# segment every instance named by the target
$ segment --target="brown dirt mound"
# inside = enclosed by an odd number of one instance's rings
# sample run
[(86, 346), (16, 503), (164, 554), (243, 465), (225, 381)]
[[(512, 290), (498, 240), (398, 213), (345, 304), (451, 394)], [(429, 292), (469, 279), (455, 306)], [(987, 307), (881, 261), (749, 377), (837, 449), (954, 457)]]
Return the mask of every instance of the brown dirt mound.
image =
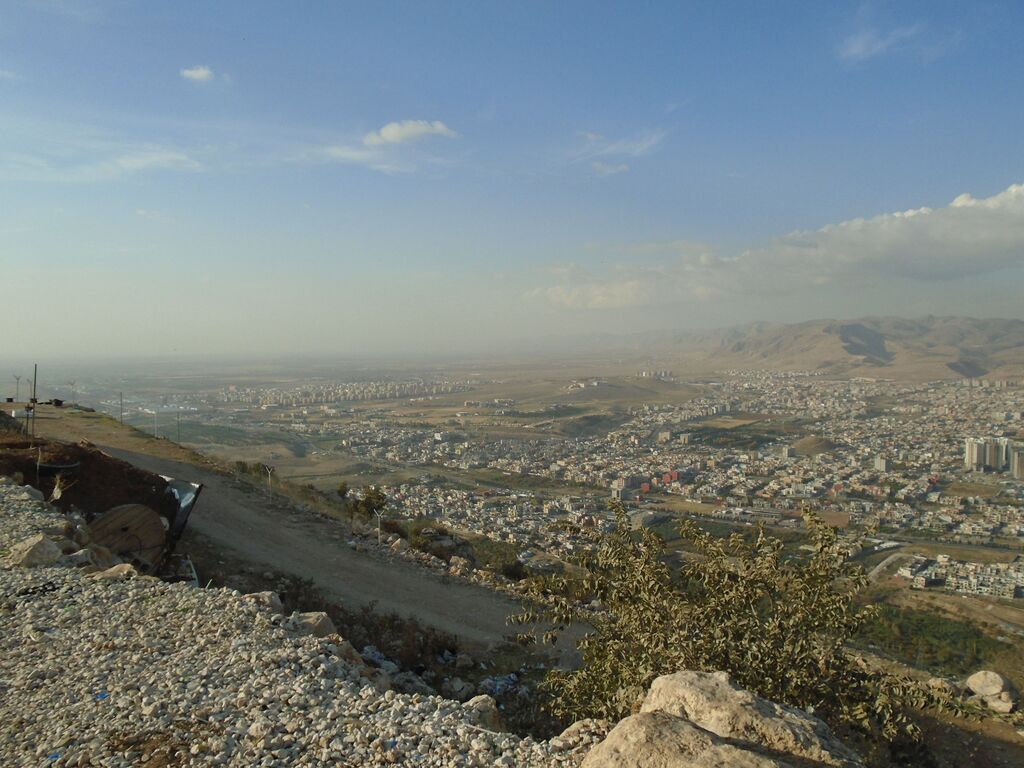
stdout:
[(55, 476), (47, 476), (46, 467), (37, 475), (37, 462), (41, 461), (44, 465), (79, 465), (77, 471), (67, 471), (62, 481), (62, 496), (53, 504), (66, 511), (73, 506), (90, 517), (100, 514), (117, 505), (129, 503), (145, 504), (172, 521), (178, 505), (165, 490), (168, 483), (161, 477), (137, 468), (128, 463), (103, 453), (88, 443), (70, 444), (37, 439), (32, 443), (22, 433), (0, 430), (0, 475), (22, 474), (25, 483), (37, 488), (49, 499), (57, 482)]

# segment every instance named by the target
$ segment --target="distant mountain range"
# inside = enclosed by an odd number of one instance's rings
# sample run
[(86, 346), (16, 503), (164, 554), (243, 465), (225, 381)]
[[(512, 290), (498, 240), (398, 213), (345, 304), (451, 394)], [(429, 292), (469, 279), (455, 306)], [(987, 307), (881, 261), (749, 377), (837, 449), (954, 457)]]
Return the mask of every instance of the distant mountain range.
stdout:
[(921, 319), (885, 318), (865, 318), (851, 321), (819, 320), (793, 324), (756, 323), (712, 332), (676, 334), (674, 344), (684, 357), (716, 367), (824, 370), (831, 373), (930, 378), (998, 376), (1019, 376), (1024, 374), (1024, 321), (930, 316)]
[(623, 350), (669, 361), (682, 371), (706, 371), (730, 369), (818, 370), (831, 374), (923, 379), (969, 377), (1024, 377), (1024, 320), (927, 316), (916, 319), (884, 317), (849, 320), (816, 320), (792, 324), (758, 322), (724, 329), (696, 332), (666, 332), (602, 339), (606, 351)]

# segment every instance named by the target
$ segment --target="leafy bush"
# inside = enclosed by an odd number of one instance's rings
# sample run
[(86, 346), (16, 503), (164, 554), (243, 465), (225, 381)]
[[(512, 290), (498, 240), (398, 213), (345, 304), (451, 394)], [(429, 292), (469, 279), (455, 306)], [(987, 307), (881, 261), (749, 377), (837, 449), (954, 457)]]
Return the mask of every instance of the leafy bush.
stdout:
[(384, 532), (397, 535), (402, 538), (407, 538), (406, 527), (403, 521), (394, 519), (387, 519), (382, 521), (381, 527)]
[(500, 574), (513, 581), (521, 581), (527, 577), (528, 573), (523, 563), (518, 560), (513, 560), (500, 565)]
[(854, 598), (867, 583), (861, 567), (850, 564), (834, 530), (809, 514), (806, 519), (812, 554), (787, 560), (782, 554), (783, 543), (761, 531), (752, 542), (739, 535), (717, 539), (687, 520), (681, 524), (681, 536), (700, 556), (687, 560), (677, 576), (665, 565), (663, 539), (649, 530), (634, 531), (620, 506), (616, 530), (596, 541), (594, 550), (579, 563), (587, 570), (583, 591), (598, 598), (604, 610), (583, 615), (560, 577), (547, 580), (535, 593), (549, 608), (512, 617), (515, 624), (547, 623), (546, 641), (574, 621), (585, 621), (592, 629), (578, 645), (585, 662), (577, 671), (551, 670), (542, 686), (554, 715), (564, 718), (602, 717), (616, 720), (633, 712), (656, 677), (682, 670), (725, 671), (740, 685), (762, 696), (812, 711), (835, 725), (851, 725), (868, 734), (891, 739), (916, 732), (907, 710), (941, 703), (936, 694), (904, 679), (873, 670), (845, 647), (873, 613), (873, 608), (858, 608)]

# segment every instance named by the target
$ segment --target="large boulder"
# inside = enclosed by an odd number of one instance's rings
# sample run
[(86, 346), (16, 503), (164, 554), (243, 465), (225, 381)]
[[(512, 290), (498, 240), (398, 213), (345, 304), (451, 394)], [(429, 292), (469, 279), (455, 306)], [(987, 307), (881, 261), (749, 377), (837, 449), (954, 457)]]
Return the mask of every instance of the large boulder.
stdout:
[(482, 694), (474, 697), (465, 702), (464, 707), (469, 712), (472, 722), (483, 728), (494, 731), (501, 731), (503, 727), (499, 710), (495, 701), (490, 695)]
[(826, 768), (864, 768), (860, 758), (834, 736), (823, 722), (798, 709), (773, 703), (737, 687), (725, 673), (683, 672), (658, 678), (653, 683), (639, 713), (620, 722), (603, 741), (592, 749), (582, 764), (584, 768), (746, 768)]
[(1006, 691), (1014, 691), (1012, 683), (1002, 675), (993, 671), (981, 670), (969, 676), (965, 683), (967, 688), (973, 693), (983, 697), (996, 696)]
[(301, 634), (321, 638), (337, 634), (337, 630), (329, 616), (324, 612), (297, 612), (292, 614), (287, 623), (289, 627)]
[(859, 757), (835, 737), (825, 723), (801, 710), (764, 699), (735, 685), (726, 673), (682, 672), (657, 678), (653, 683), (641, 708), (642, 712), (662, 711), (685, 719), (721, 737), (753, 743), (774, 751), (804, 757), (826, 765), (846, 767), (859, 764)]
[(52, 565), (62, 558), (63, 553), (60, 547), (42, 533), (38, 533), (19, 542), (11, 548), (10, 561), (16, 567), (35, 567)]
[(643, 712), (621, 721), (602, 742), (592, 748), (582, 763), (582, 768), (792, 768), (791, 763), (734, 745), (683, 719), (664, 712)]
[(1001, 714), (1007, 714), (1015, 710), (1020, 696), (1011, 681), (1000, 674), (992, 671), (981, 670), (968, 677), (965, 684), (969, 691), (979, 697), (986, 707), (993, 712)]
[(989, 710), (998, 714), (1009, 714), (1015, 710), (1017, 702), (1015, 697), (1008, 692), (1005, 691), (995, 696), (984, 697), (983, 700)]

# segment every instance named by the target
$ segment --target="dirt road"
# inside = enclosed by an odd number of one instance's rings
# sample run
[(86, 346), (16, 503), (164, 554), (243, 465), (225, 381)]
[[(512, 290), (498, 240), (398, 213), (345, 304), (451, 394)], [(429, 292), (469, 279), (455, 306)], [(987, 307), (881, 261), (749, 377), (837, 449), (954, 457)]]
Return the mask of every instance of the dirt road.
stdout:
[(444, 584), (438, 576), (404, 561), (387, 561), (351, 549), (336, 525), (326, 520), (269, 506), (250, 492), (236, 486), (230, 478), (190, 464), (98, 444), (99, 449), (149, 471), (205, 484), (188, 526), (238, 557), (282, 572), (313, 579), (327, 596), (348, 605), (360, 605), (375, 601), (380, 609), (415, 617), (423, 623), (455, 635), (476, 645), (497, 641), (516, 630), (506, 625), (506, 617), (520, 609), (514, 601), (484, 588), (456, 581)]
[(352, 550), (339, 526), (314, 515), (269, 506), (266, 499), (227, 475), (217, 471), (200, 456), (168, 440), (156, 440), (99, 413), (68, 412), (42, 405), (38, 429), (42, 437), (73, 442), (85, 439), (106, 452), (152, 472), (203, 483), (205, 487), (189, 522), (189, 529), (225, 551), (226, 559), (245, 561), (277, 571), (312, 579), (327, 597), (353, 607), (375, 601), (379, 610), (394, 612), (455, 635), (467, 643), (486, 645), (523, 629), (506, 625), (506, 617), (521, 610), (519, 604), (497, 592), (456, 580), (444, 584), (437, 575), (402, 560), (390, 561)]

